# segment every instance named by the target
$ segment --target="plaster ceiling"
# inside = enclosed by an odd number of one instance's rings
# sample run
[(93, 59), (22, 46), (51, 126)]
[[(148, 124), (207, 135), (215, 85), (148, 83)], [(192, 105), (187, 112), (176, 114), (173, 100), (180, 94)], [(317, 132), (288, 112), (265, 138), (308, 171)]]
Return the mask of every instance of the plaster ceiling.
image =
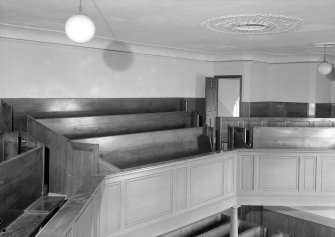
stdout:
[[(322, 49), (313, 47), (314, 43), (335, 41), (335, 0), (214, 0), (92, 0), (82, 0), (83, 11), (94, 20), (97, 29), (95, 37), (103, 37), (125, 42), (172, 48), (211, 53), (264, 53), (277, 55), (296, 54), (323, 54)], [(42, 30), (64, 32), (64, 25), (67, 18), (78, 11), (79, 0), (0, 0), (0, 26), (11, 25), (23, 27), (30, 27)], [(240, 14), (270, 14), (297, 17), (305, 21), (305, 27), (299, 31), (276, 34), (248, 35), (221, 33), (207, 30), (200, 25), (202, 21), (219, 16), (238, 15)], [(335, 54), (335, 48), (329, 50), (329, 54)]]

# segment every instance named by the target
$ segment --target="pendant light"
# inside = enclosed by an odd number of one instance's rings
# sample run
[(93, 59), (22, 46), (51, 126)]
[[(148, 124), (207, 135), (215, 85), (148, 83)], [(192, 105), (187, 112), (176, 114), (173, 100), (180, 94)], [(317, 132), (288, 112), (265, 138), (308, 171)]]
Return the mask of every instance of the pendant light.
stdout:
[(327, 44), (324, 44), (324, 56), (323, 60), (318, 66), (318, 70), (320, 74), (324, 75), (328, 75), (332, 70), (332, 65), (326, 61), (326, 48)]
[(66, 22), (65, 27), (65, 31), (67, 36), (73, 41), (79, 43), (85, 43), (89, 41), (94, 37), (95, 31), (95, 25), (93, 21), (86, 15), (82, 13), (82, 7), (81, 0), (80, 0), (79, 11), (79, 13), (70, 17)]

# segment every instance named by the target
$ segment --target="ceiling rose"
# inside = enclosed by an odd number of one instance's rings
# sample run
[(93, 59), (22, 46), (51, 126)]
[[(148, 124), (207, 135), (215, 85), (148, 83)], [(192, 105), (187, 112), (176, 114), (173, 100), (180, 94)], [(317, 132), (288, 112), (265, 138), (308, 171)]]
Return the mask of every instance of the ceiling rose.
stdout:
[(201, 25), (207, 29), (222, 33), (247, 34), (270, 34), (279, 33), (298, 30), (304, 27), (304, 22), (302, 19), (294, 17), (280, 15), (264, 14), (243, 14), (241, 15), (236, 15), (215, 17), (202, 22)]

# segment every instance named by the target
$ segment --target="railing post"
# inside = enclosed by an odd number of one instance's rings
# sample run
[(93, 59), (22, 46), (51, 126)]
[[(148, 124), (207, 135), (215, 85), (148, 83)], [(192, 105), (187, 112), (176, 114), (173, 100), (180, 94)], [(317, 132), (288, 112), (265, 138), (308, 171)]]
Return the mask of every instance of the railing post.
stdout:
[(238, 237), (238, 225), (239, 227), (238, 218), (238, 210), (239, 206), (234, 206), (231, 208), (231, 212), (230, 225), (231, 223), (230, 230), (230, 237)]

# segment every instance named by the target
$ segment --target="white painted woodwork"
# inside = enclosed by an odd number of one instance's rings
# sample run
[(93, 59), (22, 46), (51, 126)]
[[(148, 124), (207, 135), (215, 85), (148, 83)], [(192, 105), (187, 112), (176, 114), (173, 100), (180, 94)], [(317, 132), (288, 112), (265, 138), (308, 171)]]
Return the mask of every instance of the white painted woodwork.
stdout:
[(176, 200), (175, 207), (176, 210), (180, 210), (186, 208), (187, 206), (187, 168), (177, 169), (176, 172), (174, 182), (175, 191), (174, 192), (175, 197), (173, 198)]
[(335, 174), (334, 176), (335, 170), (335, 161), (334, 157), (320, 157), (321, 163), (321, 191), (335, 191)]
[(105, 233), (111, 232), (119, 229), (120, 227), (120, 223), (121, 203), (121, 199), (120, 182), (116, 183), (107, 184), (106, 187), (102, 187), (104, 192), (103, 191), (102, 198), (102, 204), (103, 208), (101, 210), (101, 224), (104, 228), (101, 230), (104, 234)]
[(238, 227), (239, 225), (238, 220), (239, 222), (238, 217), (238, 206), (235, 206), (231, 208), (231, 217), (230, 221), (231, 219), (230, 226), (231, 226), (230, 233), (230, 237), (238, 237)]
[(224, 190), (225, 194), (227, 194), (235, 192), (235, 159), (236, 161), (235, 157), (231, 157), (224, 160)]
[[(142, 228), (150, 224), (183, 214), (207, 205), (227, 200), (227, 203), (235, 203), (230, 200), (234, 196), (236, 175), (236, 153), (232, 152), (220, 153), (180, 161), (168, 162), (158, 165), (149, 166), (146, 168), (132, 170), (110, 175), (106, 177), (106, 184), (101, 190), (102, 195), (101, 214), (101, 236), (121, 236), (136, 229)], [(190, 217), (184, 220), (187, 221)]]
[(318, 206), (323, 205), (330, 206), (335, 205), (335, 151), (331, 150), (309, 150), (287, 149), (255, 149), (251, 150), (237, 150), (238, 157), (237, 162), (238, 173), (237, 200), (240, 205), (293, 205)]
[(127, 180), (126, 183), (125, 212), (125, 225), (131, 225), (164, 215), (172, 212), (172, 175), (170, 171), (166, 173), (160, 173), (156, 175), (150, 176), (146, 176), (138, 178)]
[(190, 175), (190, 189), (191, 206), (198, 203), (204, 201), (223, 195), (223, 161), (213, 163), (205, 164), (201, 164), (190, 169), (191, 174)]
[(253, 184), (254, 178), (254, 167), (253, 169), (254, 161), (254, 157), (252, 156), (248, 156), (242, 155), (244, 156), (240, 156), (240, 167), (241, 173), (240, 171), (241, 177), (240, 175), (241, 180), (240, 187), (241, 190), (252, 190), (254, 186)]
[(301, 167), (300, 172), (301, 172), (300, 179), (302, 190), (305, 191), (309, 191), (311, 192), (315, 191), (315, 187), (316, 183), (315, 184), (316, 176), (316, 157), (304, 157), (300, 159), (300, 163)]
[(298, 167), (299, 157), (272, 157), (260, 156), (258, 160), (258, 190), (281, 190), (296, 191), (298, 188), (298, 170), (297, 172)]
[(92, 206), (92, 202), (90, 201), (86, 207), (76, 221), (73, 228), (74, 228), (74, 236), (86, 237), (93, 237), (93, 227), (92, 222), (93, 224)]
[[(299, 205), (308, 206), (335, 206), (335, 151), (325, 150), (242, 149), (234, 151), (225, 152), (149, 166), (108, 175), (95, 192), (64, 236), (99, 236), (103, 237), (116, 236), (155, 236), (191, 223), (208, 216), (238, 205), (268, 205), (295, 206)], [(97, 224), (101, 228), (96, 228)]]

